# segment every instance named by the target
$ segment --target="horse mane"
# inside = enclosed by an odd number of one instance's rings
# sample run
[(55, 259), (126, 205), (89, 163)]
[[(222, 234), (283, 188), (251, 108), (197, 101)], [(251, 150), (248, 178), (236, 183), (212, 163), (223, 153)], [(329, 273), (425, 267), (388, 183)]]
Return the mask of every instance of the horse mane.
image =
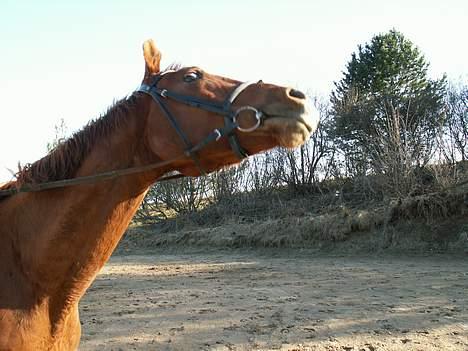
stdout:
[(32, 164), (20, 165), (18, 171), (15, 176), (16, 180), (0, 185), (0, 190), (14, 187), (18, 188), (25, 184), (35, 184), (66, 179), (74, 177), (83, 161), (88, 155), (97, 141), (108, 137), (112, 132), (126, 123), (128, 119), (127, 117), (130, 113), (135, 112), (136, 102), (139, 95), (135, 93), (128, 97), (117, 101), (102, 115), (96, 119), (92, 120), (85, 126), (66, 140), (61, 142), (44, 157)]
[(182, 64), (177, 62), (173, 62), (160, 72), (159, 74), (163, 74), (168, 72), (169, 71), (177, 71), (184, 67), (183, 66)]
[[(25, 184), (35, 184), (66, 179), (73, 178), (84, 159), (88, 156), (96, 141), (107, 137), (117, 128), (126, 123), (126, 117), (130, 113), (135, 111), (136, 101), (139, 94), (134, 94), (117, 101), (107, 109), (106, 113), (96, 119), (92, 120), (85, 126), (66, 140), (60, 143), (55, 147), (44, 157), (33, 163), (22, 166), (18, 165), (18, 171), (15, 175), (16, 179), (5, 183), (0, 183), (0, 190), (4, 190), (14, 188), (19, 188)], [(183, 67), (180, 63), (172, 63), (160, 73), (165, 73), (169, 71), (177, 71)]]

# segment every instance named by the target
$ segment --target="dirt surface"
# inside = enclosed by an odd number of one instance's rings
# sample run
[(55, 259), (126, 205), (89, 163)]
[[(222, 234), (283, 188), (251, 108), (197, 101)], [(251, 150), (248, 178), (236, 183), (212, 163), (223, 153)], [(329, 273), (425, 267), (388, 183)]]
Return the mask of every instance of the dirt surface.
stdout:
[(468, 257), (380, 257), (318, 256), (306, 251), (280, 250), (219, 253), (156, 254), (141, 256), (118, 256), (111, 259), (81, 302), (82, 339), (80, 350), (342, 350), (468, 350)]

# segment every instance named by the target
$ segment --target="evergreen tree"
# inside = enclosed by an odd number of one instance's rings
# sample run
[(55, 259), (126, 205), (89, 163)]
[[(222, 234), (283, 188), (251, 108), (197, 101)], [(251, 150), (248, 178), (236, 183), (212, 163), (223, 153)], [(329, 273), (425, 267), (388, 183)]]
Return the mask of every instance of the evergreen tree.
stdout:
[(446, 84), (445, 77), (439, 80), (432, 80), (427, 77), (428, 64), (418, 48), (396, 30), (392, 30), (387, 33), (374, 36), (371, 41), (363, 46), (358, 46), (357, 52), (353, 53), (341, 80), (335, 83), (335, 88), (331, 95), (332, 111), (334, 117), (333, 134), (345, 154), (352, 173), (365, 173), (371, 171), (386, 174), (406, 172), (416, 165), (422, 166), (429, 161), (435, 145), (435, 136), (442, 121), (444, 92)]

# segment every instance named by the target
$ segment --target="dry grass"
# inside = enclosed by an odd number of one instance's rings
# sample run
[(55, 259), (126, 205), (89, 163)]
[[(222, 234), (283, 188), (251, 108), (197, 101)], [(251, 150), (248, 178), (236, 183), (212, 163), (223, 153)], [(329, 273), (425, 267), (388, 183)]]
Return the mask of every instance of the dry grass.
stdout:
[(132, 228), (119, 249), (125, 251), (144, 247), (146, 248), (166, 246), (191, 247), (196, 246), (204, 246), (226, 248), (253, 247), (321, 247), (328, 244), (332, 244), (347, 241), (354, 233), (363, 233), (371, 231), (382, 226), (384, 219), (383, 212), (370, 213), (362, 211), (354, 215), (346, 213), (331, 215), (323, 215), (316, 217), (300, 217), (273, 219), (251, 223), (226, 223), (218, 227), (205, 227), (197, 229), (185, 230), (162, 234), (157, 234), (151, 228), (143, 227)]
[(466, 193), (460, 193), (437, 193), (410, 198), (394, 202), (388, 206), (381, 204), (374, 204), (367, 209), (343, 206), (330, 206), (320, 209), (308, 204), (306, 198), (292, 199), (276, 199), (275, 205), (265, 197), (264, 202), (256, 201), (256, 210), (247, 206), (246, 211), (223, 217), (223, 211), (218, 208), (207, 209), (206, 217), (199, 216), (173, 219), (169, 224), (140, 226), (132, 226), (116, 252), (122, 253), (159, 247), (174, 247), (261, 248), (313, 248), (323, 250), (365, 251), (370, 252), (393, 249), (400, 251), (438, 251), (445, 250), (468, 251), (468, 230)]
[(286, 189), (275, 189), (261, 193), (242, 193), (220, 202), (206, 206), (201, 211), (179, 215), (151, 225), (133, 225), (116, 252), (127, 252), (158, 247), (210, 247), (225, 248), (256, 247), (312, 248), (326, 250), (368, 251), (373, 252), (383, 250), (413, 251), (454, 250), (468, 251), (468, 186), (446, 191), (433, 192), (391, 201), (380, 196), (362, 194), (362, 184), (358, 182), (348, 183), (322, 184), (322, 188), (310, 188), (293, 191)]
[(455, 193), (439, 192), (399, 200), (393, 204), (389, 213), (388, 218), (388, 223), (395, 223), (404, 220), (422, 220), (428, 223), (442, 219), (460, 216), (468, 216), (468, 203), (465, 203), (467, 198), (467, 193), (459, 192)]

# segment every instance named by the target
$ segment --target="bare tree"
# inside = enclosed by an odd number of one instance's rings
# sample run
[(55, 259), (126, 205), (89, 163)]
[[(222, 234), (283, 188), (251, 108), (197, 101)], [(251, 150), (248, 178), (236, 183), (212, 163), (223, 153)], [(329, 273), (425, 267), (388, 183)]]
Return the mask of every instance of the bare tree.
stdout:
[(177, 214), (192, 213), (197, 211), (208, 204), (210, 200), (209, 196), (209, 179), (205, 177), (192, 178), (192, 176), (164, 182), (155, 183), (148, 192), (139, 210), (136, 215), (136, 219), (144, 222), (151, 221), (155, 221), (173, 216)]
[(214, 172), (208, 175), (210, 192), (212, 195), (214, 201), (222, 201), (230, 198), (234, 195), (238, 194), (246, 190), (248, 181), (247, 170), (249, 166), (248, 162), (242, 162), (241, 164), (221, 170), (217, 172)]
[(274, 149), (267, 152), (255, 156), (247, 160), (248, 164), (247, 187), (247, 191), (260, 192), (268, 191), (278, 186), (280, 182), (276, 161), (278, 149)]
[(57, 146), (65, 140), (68, 135), (68, 128), (64, 119), (60, 117), (59, 123), (54, 126), (55, 133), (54, 138), (52, 141), (47, 143), (47, 151), (49, 152), (56, 148)]
[(452, 84), (448, 87), (445, 102), (446, 129), (443, 135), (443, 146), (441, 149), (449, 162), (454, 163), (458, 160), (464, 161), (468, 161), (468, 85), (456, 85)]
[(281, 182), (296, 189), (300, 187), (313, 185), (330, 175), (330, 162), (335, 151), (330, 137), (328, 131), (331, 118), (329, 104), (322, 100), (315, 99), (315, 103), (320, 115), (320, 126), (313, 136), (309, 140), (309, 141), (298, 149), (293, 150), (279, 149), (276, 161), (276, 167), (279, 171)]

